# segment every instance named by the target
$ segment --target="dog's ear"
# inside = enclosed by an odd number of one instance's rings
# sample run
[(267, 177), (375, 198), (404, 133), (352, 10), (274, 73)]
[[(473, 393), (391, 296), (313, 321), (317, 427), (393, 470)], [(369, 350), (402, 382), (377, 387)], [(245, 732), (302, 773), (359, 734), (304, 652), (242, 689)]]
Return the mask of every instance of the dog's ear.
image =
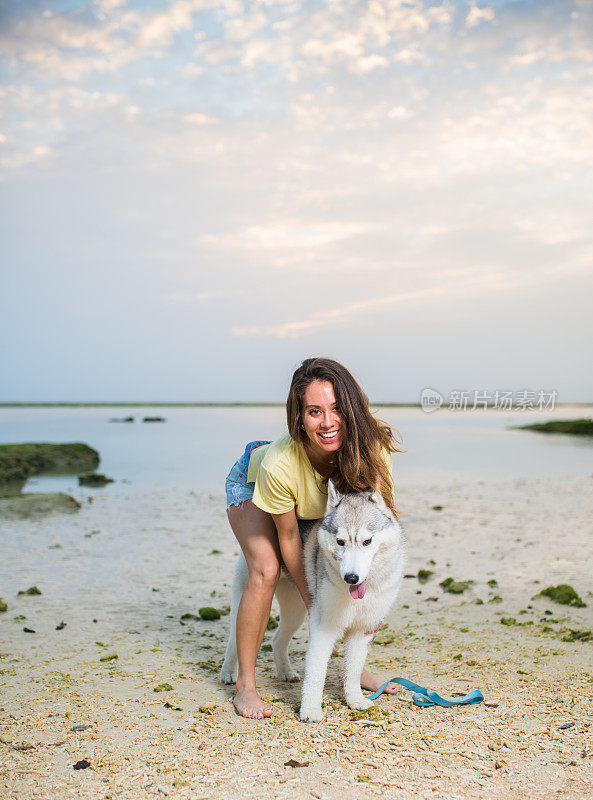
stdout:
[(327, 508), (334, 508), (338, 505), (342, 498), (342, 497), (336, 488), (331, 478), (328, 482), (328, 495)]
[(369, 499), (376, 504), (382, 509), (386, 507), (386, 505), (381, 493), (375, 490), (369, 494)]

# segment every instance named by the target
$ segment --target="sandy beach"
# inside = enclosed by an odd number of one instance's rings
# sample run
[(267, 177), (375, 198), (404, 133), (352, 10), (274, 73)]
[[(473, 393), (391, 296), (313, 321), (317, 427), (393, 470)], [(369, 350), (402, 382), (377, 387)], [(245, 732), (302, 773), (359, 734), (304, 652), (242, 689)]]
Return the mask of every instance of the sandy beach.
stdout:
[[(371, 716), (358, 718), (342, 702), (339, 683), (340, 655), (331, 660), (325, 695), (325, 719), (320, 725), (304, 725), (297, 718), (301, 684), (282, 684), (275, 678), (271, 653), (265, 645), (257, 666), (262, 694), (274, 704), (271, 720), (247, 721), (234, 714), (230, 690), (217, 682), (228, 629), (228, 615), (214, 622), (179, 618), (204, 606), (228, 606), (237, 546), (225, 518), (223, 496), (171, 491), (140, 494), (80, 493), (85, 505), (77, 514), (1, 523), (7, 541), (0, 592), (9, 607), (0, 617), (0, 797), (43, 800), (130, 798), (373, 798), (583, 798), (593, 796), (593, 640), (563, 641), (593, 628), (591, 525), (593, 510), (592, 476), (578, 478), (414, 485), (399, 493), (398, 504), (409, 543), (409, 561), (401, 595), (371, 651), (368, 664), (381, 676), (405, 676), (448, 696), (480, 688), (486, 703), (452, 709), (414, 707), (409, 692), (379, 699)], [(587, 605), (583, 608), (567, 607), (536, 595), (543, 587), (571, 583)], [(462, 595), (446, 594), (438, 583), (447, 577), (474, 581)], [(294, 662), (302, 670), (307, 634), (304, 626), (294, 641)], [(424, 585), (415, 576), (420, 568), (435, 571)], [(34, 584), (42, 595), (16, 596)], [(85, 759), (91, 767), (75, 770), (72, 765)]]

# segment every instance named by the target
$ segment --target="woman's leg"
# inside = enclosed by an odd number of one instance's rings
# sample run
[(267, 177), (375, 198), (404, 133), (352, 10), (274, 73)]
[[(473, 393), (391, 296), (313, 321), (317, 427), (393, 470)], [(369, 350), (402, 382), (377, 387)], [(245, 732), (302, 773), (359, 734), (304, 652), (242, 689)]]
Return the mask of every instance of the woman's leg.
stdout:
[(268, 622), (273, 596), (280, 574), (280, 555), (276, 527), (271, 515), (256, 507), (249, 499), (238, 506), (233, 504), (227, 511), (230, 524), (244, 554), (249, 570), (249, 578), (241, 599), (237, 615), (236, 628), (237, 655), (238, 661), (237, 692), (233, 700), (237, 712), (242, 716), (261, 719), (272, 714), (272, 710), (258, 695), (255, 684), (255, 663)]

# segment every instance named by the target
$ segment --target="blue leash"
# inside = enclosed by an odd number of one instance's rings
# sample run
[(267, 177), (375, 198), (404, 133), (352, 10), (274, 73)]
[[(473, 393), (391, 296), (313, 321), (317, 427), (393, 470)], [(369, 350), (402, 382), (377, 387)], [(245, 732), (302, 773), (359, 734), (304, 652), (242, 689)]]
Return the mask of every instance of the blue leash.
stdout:
[(374, 700), (381, 695), (389, 683), (396, 683), (414, 692), (412, 699), (415, 704), (422, 707), (427, 707), (436, 705), (444, 707), (450, 707), (462, 705), (471, 705), (480, 703), (484, 700), (484, 696), (480, 690), (474, 689), (460, 699), (450, 699), (444, 698), (434, 691), (423, 687), (411, 681), (404, 678), (395, 677), (384, 682), (377, 691), (366, 697), (371, 700)]

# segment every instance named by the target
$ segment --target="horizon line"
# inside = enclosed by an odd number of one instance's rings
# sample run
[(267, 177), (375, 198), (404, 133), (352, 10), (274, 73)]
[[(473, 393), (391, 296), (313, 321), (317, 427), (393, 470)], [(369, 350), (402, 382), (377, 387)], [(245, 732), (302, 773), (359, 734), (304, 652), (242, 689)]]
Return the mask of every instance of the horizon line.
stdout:
[[(109, 408), (121, 407), (125, 408), (140, 407), (157, 407), (164, 408), (187, 407), (285, 407), (285, 401), (141, 401), (137, 402), (127, 401), (0, 401), (0, 408), (69, 407), (86, 407)], [(423, 408), (420, 402), (370, 401), (370, 407), (400, 407)], [(554, 408), (570, 406), (582, 406), (589, 407), (593, 406), (593, 401), (566, 401), (556, 403)], [(469, 407), (464, 409), (453, 409), (457, 411), (462, 410), (470, 411), (477, 410)], [(488, 408), (496, 409), (495, 404), (489, 404)], [(445, 404), (441, 410), (448, 410)], [(501, 410), (518, 410), (514, 409), (500, 409)]]

